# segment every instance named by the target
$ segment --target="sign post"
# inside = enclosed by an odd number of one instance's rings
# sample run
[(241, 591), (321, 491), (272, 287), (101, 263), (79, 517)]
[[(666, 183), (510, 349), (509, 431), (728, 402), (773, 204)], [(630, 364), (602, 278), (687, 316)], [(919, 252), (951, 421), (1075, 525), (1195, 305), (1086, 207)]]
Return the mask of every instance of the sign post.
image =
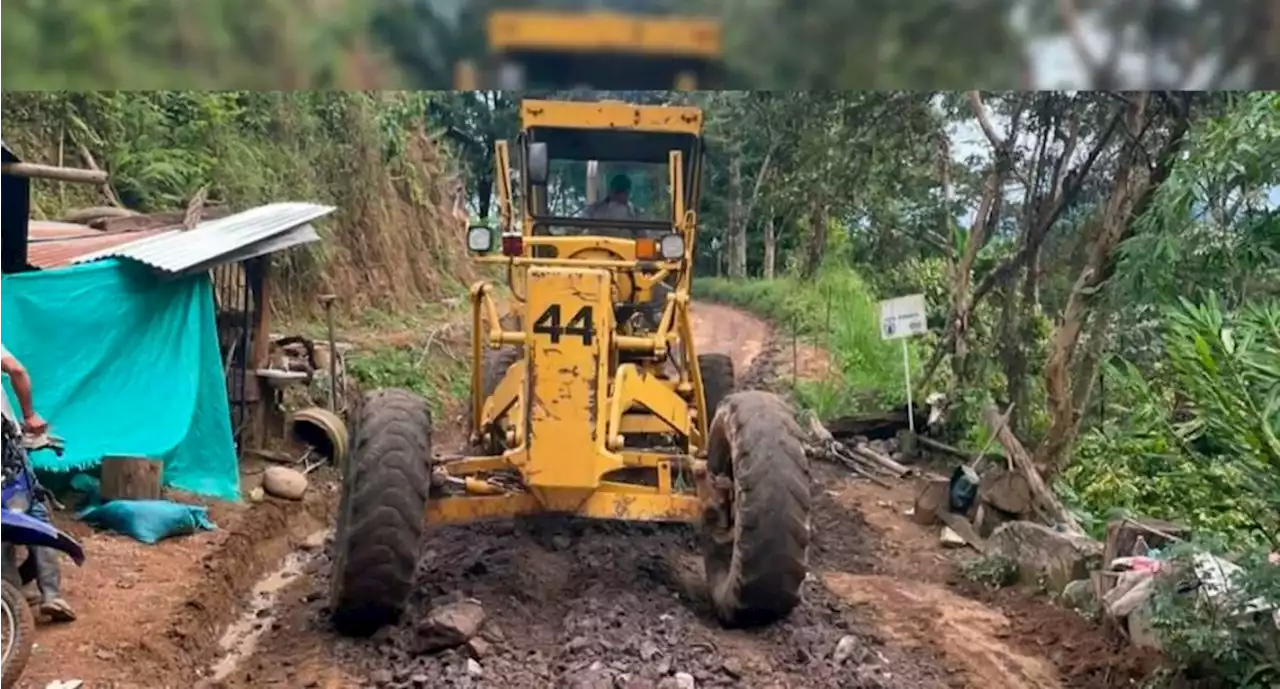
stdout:
[(880, 302), (881, 332), (883, 340), (901, 340), (908, 411), (908, 419), (910, 431), (915, 434), (914, 413), (911, 384), (909, 353), (906, 339), (926, 332), (926, 308), (924, 294), (915, 294), (887, 300)]

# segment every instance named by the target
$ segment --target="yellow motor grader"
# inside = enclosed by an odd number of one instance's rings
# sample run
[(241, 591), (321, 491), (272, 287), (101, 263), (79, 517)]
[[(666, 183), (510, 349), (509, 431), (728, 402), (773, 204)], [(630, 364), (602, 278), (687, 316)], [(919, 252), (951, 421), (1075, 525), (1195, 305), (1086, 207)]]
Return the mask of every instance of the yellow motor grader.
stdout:
[[(472, 286), (471, 454), (433, 457), (431, 419), (426, 401), (407, 390), (378, 390), (367, 395), (354, 428), (336, 533), (330, 609), (337, 629), (348, 635), (367, 635), (396, 620), (412, 588), (426, 526), (545, 514), (614, 520), (700, 524), (709, 596), (720, 619), (728, 626), (759, 625), (783, 618), (796, 606), (807, 571), (810, 498), (809, 467), (794, 414), (782, 399), (762, 391), (735, 392), (734, 362), (722, 354), (696, 354), (689, 302), (703, 146), (703, 114), (698, 108), (526, 100), (520, 105), (521, 129), (516, 141), (496, 144), (499, 227), (468, 227), (467, 244), (477, 261), (504, 269), (517, 307), (503, 317), (489, 281)], [(616, 220), (584, 216), (563, 201), (575, 178), (603, 168), (649, 174), (649, 204), (661, 217)]]
[(454, 89), (459, 90), (493, 89), (504, 90), (591, 88), (598, 89), (673, 90), (721, 89), (723, 78), (721, 25), (716, 18), (639, 14), (629, 12), (532, 9), (492, 10), (486, 18), (486, 53), (480, 60), (460, 59), (454, 67)]

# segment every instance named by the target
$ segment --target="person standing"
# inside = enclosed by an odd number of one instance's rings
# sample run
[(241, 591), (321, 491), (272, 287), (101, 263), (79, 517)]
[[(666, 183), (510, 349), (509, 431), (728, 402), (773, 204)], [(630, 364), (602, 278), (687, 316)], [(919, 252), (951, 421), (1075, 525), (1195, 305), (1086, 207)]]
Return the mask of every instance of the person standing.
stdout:
[[(22, 414), (20, 422), (10, 404), (7, 395), (0, 392), (4, 424), (11, 427), (12, 433), (6, 433), (6, 442), (13, 442), (16, 446), (5, 450), (20, 454), (23, 462), (30, 462), (22, 443), (23, 435), (42, 435), (48, 432), (49, 425), (35, 410), (33, 400), (33, 388), (30, 375), (21, 362), (0, 344), (0, 362), (4, 374), (8, 375)], [(60, 576), (59, 551), (46, 547), (28, 547), (36, 569), (36, 581), (40, 596), (39, 610), (55, 621), (66, 622), (76, 619), (75, 611), (60, 593)], [(51, 518), (43, 496), (43, 487), (33, 486), (34, 497), (26, 513), (32, 517), (51, 524)]]

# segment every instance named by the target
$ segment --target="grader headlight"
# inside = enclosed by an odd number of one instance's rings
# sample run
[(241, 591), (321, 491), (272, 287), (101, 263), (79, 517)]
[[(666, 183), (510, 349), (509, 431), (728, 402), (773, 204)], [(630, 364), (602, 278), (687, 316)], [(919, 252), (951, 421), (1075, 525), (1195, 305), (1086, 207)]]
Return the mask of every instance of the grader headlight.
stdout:
[(493, 232), (489, 227), (483, 226), (473, 226), (468, 230), (467, 241), (468, 250), (474, 253), (487, 253), (493, 249)]
[(671, 234), (663, 237), (660, 243), (660, 253), (664, 260), (680, 260), (685, 254), (685, 244), (684, 237), (679, 234)]

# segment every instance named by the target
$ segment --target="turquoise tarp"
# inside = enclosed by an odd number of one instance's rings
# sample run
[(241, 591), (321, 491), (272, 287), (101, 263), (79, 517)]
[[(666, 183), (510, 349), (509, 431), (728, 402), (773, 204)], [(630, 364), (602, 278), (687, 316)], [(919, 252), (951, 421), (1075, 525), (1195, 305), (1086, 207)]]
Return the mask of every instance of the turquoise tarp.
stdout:
[[(0, 316), (4, 346), (24, 364), (32, 376), (36, 409), (66, 441), (66, 452), (60, 459), (50, 452), (37, 453), (32, 459), (37, 469), (56, 471), (92, 468), (106, 455), (133, 455), (163, 458), (165, 485), (198, 494), (230, 500), (239, 500), (238, 471), (216, 329), (212, 285), (207, 275), (164, 281), (137, 264), (112, 260), (61, 269), (4, 276), (0, 285)], [(6, 376), (4, 392), (18, 409)]]

